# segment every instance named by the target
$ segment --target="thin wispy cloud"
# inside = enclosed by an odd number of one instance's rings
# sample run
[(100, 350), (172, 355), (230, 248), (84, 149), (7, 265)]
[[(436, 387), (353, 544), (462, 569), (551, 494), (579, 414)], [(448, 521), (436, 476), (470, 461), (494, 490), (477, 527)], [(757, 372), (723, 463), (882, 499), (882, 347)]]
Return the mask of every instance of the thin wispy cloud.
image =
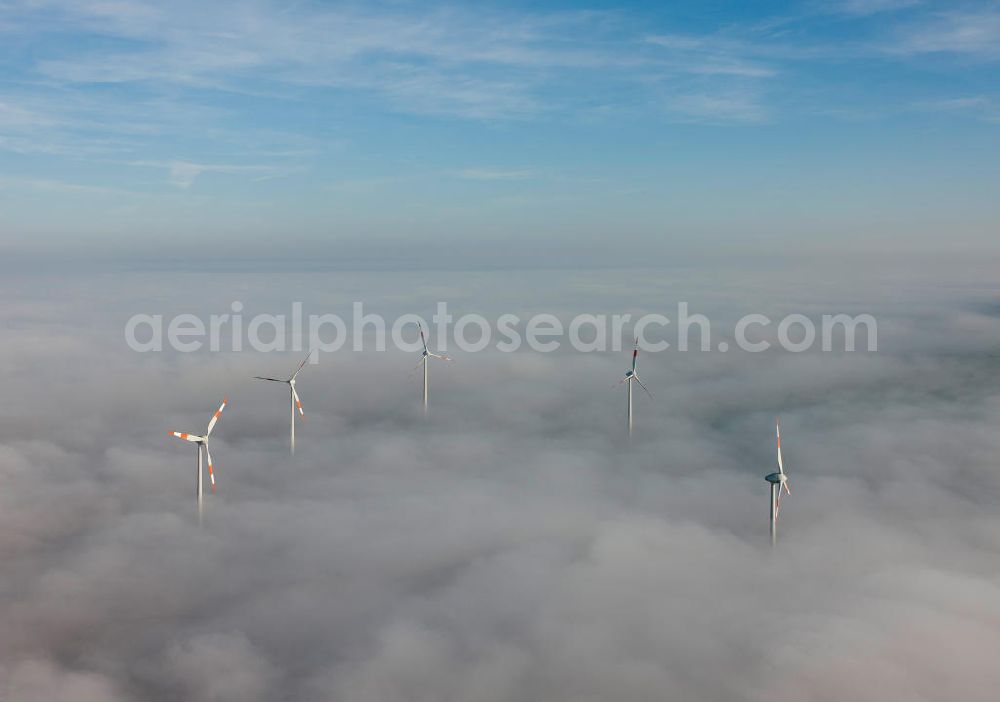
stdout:
[(0, 101), (0, 129), (14, 129), (30, 127), (36, 127), (51, 126), (56, 121), (45, 115), (39, 113), (4, 101)]
[(979, 10), (960, 10), (935, 13), (906, 25), (897, 32), (894, 40), (887, 44), (885, 48), (888, 53), (904, 55), (949, 54), (988, 61), (1000, 60), (1000, 9), (989, 7)]
[(110, 195), (117, 196), (130, 194), (127, 190), (49, 179), (0, 176), (0, 190), (31, 190), (55, 193), (60, 193), (82, 195)]
[(469, 168), (458, 171), (456, 175), (461, 179), (470, 180), (495, 181), (525, 180), (533, 178), (537, 175), (535, 171), (531, 169), (508, 169), (486, 168)]
[(672, 67), (683, 73), (709, 75), (734, 76), (748, 78), (769, 78), (778, 74), (778, 69), (765, 63), (757, 57), (762, 51), (751, 42), (718, 36), (664, 35), (651, 35), (643, 38), (645, 43), (658, 47), (667, 53), (662, 58)]
[(922, 0), (841, 0), (827, 4), (826, 6), (836, 11), (852, 15), (864, 16), (918, 7), (922, 4)]
[[(544, 68), (590, 70), (623, 64), (622, 54), (589, 49), (582, 44), (552, 49), (554, 33), (591, 21), (588, 13), (566, 13), (541, 16), (504, 14), (492, 16), (458, 10), (384, 13), (338, 8), (283, 11), (263, 5), (224, 4), (215, 5), (210, 13), (189, 13), (176, 6), (171, 17), (135, 12), (134, 21), (102, 31), (119, 31), (121, 37), (146, 41), (146, 48), (76, 55), (71, 59), (51, 59), (39, 61), (37, 69), (50, 79), (75, 83), (112, 83), (157, 82), (240, 90), (247, 70), (264, 72), (269, 82), (343, 87), (373, 91), (422, 112), (443, 112), (476, 117), (518, 116), (532, 105), (520, 92), (536, 82), (527, 74), (519, 81), (491, 77), (476, 67), (498, 66), (514, 71)], [(67, 8), (70, 17), (104, 17), (104, 5)]]
[[(22, 5), (26, 34), (44, 37), (49, 32), (72, 28), (123, 41), (98, 51), (82, 49), (40, 55), (33, 68), (46, 79), (72, 85), (141, 84), (239, 92), (281, 86), (305, 89), (330, 88), (368, 92), (382, 97), (392, 109), (414, 114), (450, 116), (484, 120), (533, 118), (572, 107), (566, 94), (549, 87), (587, 75), (591, 84), (638, 93), (652, 78), (683, 102), (693, 90), (682, 78), (759, 81), (778, 79), (786, 72), (782, 63), (864, 52), (863, 47), (825, 46), (804, 35), (797, 39), (782, 25), (767, 30), (767, 23), (728, 26), (723, 32), (638, 34), (623, 13), (493, 11), (472, 13), (456, 7), (438, 6), (419, 9), (404, 5), (361, 7), (293, 7), (216, 3), (209, 11), (182, 3), (164, 6), (124, 0), (114, 3), (34, 3)], [(903, 55), (925, 51), (990, 52), (996, 47), (997, 20), (992, 12), (929, 15), (926, 26), (917, 23), (883, 52)], [(861, 16), (910, 4), (896, 0), (858, 0), (843, 4), (843, 11)], [(724, 83), (704, 91), (714, 95), (733, 88)], [(652, 110), (660, 97), (646, 96)]]
[(980, 119), (989, 122), (1000, 122), (1000, 103), (986, 96), (979, 95), (972, 96), (948, 98), (918, 102), (912, 106), (914, 110), (927, 112), (954, 113), (964, 114), (976, 119)]
[[(461, 216), (454, 213), (461, 180), (519, 180), (524, 175), (464, 174), (462, 170), (520, 170), (520, 162), (545, 175), (532, 197), (575, 199), (574, 212), (596, 201), (587, 185), (597, 178), (620, 181), (606, 193), (649, 192), (662, 186), (678, 156), (671, 142), (675, 129), (690, 129), (682, 160), (714, 152), (719, 129), (750, 130), (772, 124), (815, 143), (819, 118), (846, 130), (862, 122), (897, 135), (885, 121), (906, 112), (910, 118), (992, 123), (990, 105), (929, 109), (907, 108), (947, 95), (960, 71), (972, 67), (960, 90), (994, 101), (1000, 90), (988, 69), (996, 59), (997, 21), (993, 5), (880, 0), (793, 4), (779, 14), (754, 6), (661, 13), (635, 2), (600, 11), (567, 10), (558, 4), (472, 8), (455, 3), (365, 3), (191, 2), (37, 0), (4, 4), (0, 59), (0, 149), (29, 176), (129, 189), (133, 162), (155, 171), (142, 185), (171, 198), (196, 200), (204, 185), (230, 202), (215, 209), (218, 217), (239, 218), (265, 191), (274, 196), (260, 226), (323, 227), (331, 183), (397, 183), (373, 189), (366, 214), (353, 208), (356, 228), (402, 226), (378, 200), (396, 195), (417, 211), (421, 229), (469, 228), (476, 207), (487, 202), (466, 201)], [(141, 231), (143, 216), (159, 221), (201, 216), (181, 208), (157, 211), (136, 207), (133, 221), (117, 218), (117, 226)], [(534, 218), (531, 227), (559, 227), (549, 209), (509, 205), (509, 212)], [(621, 203), (623, 210), (654, 216), (641, 203)], [(84, 219), (62, 209), (71, 229)], [(580, 155), (572, 169), (564, 166), (568, 153)], [(501, 208), (505, 201), (494, 197), (487, 206)], [(651, 172), (636, 174), (641, 161)]]
[(769, 114), (760, 97), (752, 93), (735, 91), (726, 93), (693, 93), (671, 97), (665, 104), (665, 112), (672, 119), (678, 121), (722, 125), (734, 123), (760, 123), (769, 120)]
[(272, 166), (256, 165), (211, 164), (179, 160), (170, 161), (135, 161), (128, 165), (164, 169), (168, 172), (169, 183), (180, 188), (189, 188), (200, 175), (207, 173), (234, 175), (252, 175), (257, 180), (276, 177), (282, 173), (281, 169)]
[[(562, 73), (584, 72), (627, 84), (636, 76), (686, 74), (768, 78), (778, 70), (733, 50), (739, 43), (724, 44), (715, 36), (688, 35), (656, 36), (646, 40), (669, 51), (659, 55), (637, 50), (629, 35), (602, 29), (608, 18), (597, 13), (469, 13), (455, 9), (424, 12), (369, 13), (342, 9), (270, 12), (266, 5), (249, 7), (220, 4), (210, 13), (190, 15), (134, 12), (129, 21), (102, 30), (147, 43), (147, 47), (123, 52), (78, 53), (70, 59), (42, 59), (36, 68), (49, 79), (83, 84), (157, 82), (240, 91), (246, 70), (266, 75), (266, 81), (373, 91), (386, 97), (395, 107), (423, 114), (451, 114), (475, 119), (522, 118), (554, 108), (551, 94), (543, 98), (544, 86)], [(105, 5), (66, 8), (68, 15), (85, 23), (89, 12), (98, 21), (107, 11)], [(566, 32), (581, 37), (569, 43), (561, 38)]]

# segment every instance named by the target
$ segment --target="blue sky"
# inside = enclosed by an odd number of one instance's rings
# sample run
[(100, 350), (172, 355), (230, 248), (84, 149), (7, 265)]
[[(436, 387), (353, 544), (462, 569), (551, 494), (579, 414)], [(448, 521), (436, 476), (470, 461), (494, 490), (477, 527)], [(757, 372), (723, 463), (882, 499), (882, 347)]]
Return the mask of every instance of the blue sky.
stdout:
[(602, 263), (624, 247), (667, 259), (709, 255), (957, 253), (990, 254), (1000, 251), (996, 202), (1000, 199), (1000, 3), (845, 0), (839, 2), (541, 3), (486, 4), (274, 2), (156, 3), (120, 0), (0, 2), (0, 254), (183, 259), (191, 249), (206, 259), (306, 259), (357, 265), (420, 262)]

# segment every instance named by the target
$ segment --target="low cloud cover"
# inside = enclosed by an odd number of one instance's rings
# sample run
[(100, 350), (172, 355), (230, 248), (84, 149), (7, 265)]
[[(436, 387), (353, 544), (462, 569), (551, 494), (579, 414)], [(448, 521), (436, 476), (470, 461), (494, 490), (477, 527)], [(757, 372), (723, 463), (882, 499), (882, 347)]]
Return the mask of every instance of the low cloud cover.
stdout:
[[(847, 271), (693, 270), (576, 273), (260, 274), (251, 282), (237, 274), (11, 275), (2, 280), (0, 447), (0, 700), (437, 702), (717, 700), (992, 700), (999, 679), (991, 658), (1000, 643), (1000, 518), (998, 338), (1000, 313), (994, 272), (987, 266), (957, 272), (874, 267)], [(295, 459), (288, 457), (287, 395), (249, 377), (288, 374), (301, 359), (291, 354), (134, 354), (123, 344), (123, 321), (136, 312), (221, 312), (238, 298), (252, 311), (282, 311), (293, 298), (332, 312), (358, 298), (387, 313), (430, 313), (437, 299), (479, 313), (670, 311), (679, 298), (718, 321), (749, 312), (870, 312), (879, 318), (879, 353), (647, 354), (640, 357), (642, 377), (657, 398), (637, 397), (635, 438), (624, 441), (624, 393), (609, 389), (627, 368), (628, 354), (484, 352), (431, 368), (431, 417), (419, 417), (419, 378), (406, 376), (418, 358), (397, 352), (328, 354), (299, 377), (308, 422), (299, 426)], [(167, 430), (200, 431), (226, 394), (232, 400), (211, 439), (220, 492), (208, 496), (202, 528), (194, 504), (194, 446), (168, 437)], [(777, 549), (767, 547), (768, 473), (774, 465), (773, 418), (780, 415), (793, 494), (783, 502)]]

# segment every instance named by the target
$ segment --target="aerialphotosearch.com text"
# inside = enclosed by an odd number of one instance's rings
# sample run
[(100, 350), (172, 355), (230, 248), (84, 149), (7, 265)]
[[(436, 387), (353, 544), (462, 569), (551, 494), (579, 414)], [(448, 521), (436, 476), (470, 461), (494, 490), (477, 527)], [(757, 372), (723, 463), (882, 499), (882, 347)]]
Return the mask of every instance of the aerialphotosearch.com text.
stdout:
[(744, 315), (715, 340), (711, 321), (705, 315), (690, 311), (687, 302), (679, 302), (673, 318), (660, 314), (579, 314), (567, 320), (544, 312), (524, 319), (514, 314), (501, 314), (493, 319), (474, 313), (453, 317), (446, 302), (439, 302), (429, 320), (413, 313), (403, 314), (391, 319), (365, 310), (363, 302), (354, 302), (349, 320), (338, 314), (304, 314), (302, 302), (292, 302), (290, 314), (261, 313), (245, 318), (243, 302), (233, 301), (228, 312), (201, 317), (187, 312), (167, 318), (161, 314), (137, 313), (127, 320), (123, 334), (130, 349), (144, 353), (171, 350), (180, 352), (253, 350), (259, 352), (303, 351), (334, 352), (346, 348), (356, 351), (384, 351), (390, 346), (407, 353), (422, 349), (419, 327), (429, 333), (428, 346), (444, 353), (453, 347), (469, 354), (493, 348), (501, 352), (514, 352), (526, 348), (542, 353), (555, 351), (566, 345), (579, 352), (621, 351), (635, 337), (646, 351), (678, 350), (763, 352), (776, 347), (794, 353), (818, 349), (822, 351), (877, 351), (877, 321), (871, 314), (824, 314), (817, 320), (802, 314), (790, 314), (776, 320), (758, 313)]

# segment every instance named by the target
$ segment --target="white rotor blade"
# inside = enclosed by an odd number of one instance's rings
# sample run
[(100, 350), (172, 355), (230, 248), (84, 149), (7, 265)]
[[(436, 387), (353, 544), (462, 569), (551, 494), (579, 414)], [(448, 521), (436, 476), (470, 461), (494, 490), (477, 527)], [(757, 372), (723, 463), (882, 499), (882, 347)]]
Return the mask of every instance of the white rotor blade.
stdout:
[(428, 355), (446, 361), (453, 361), (453, 359), (446, 355), (433, 353), (428, 352)]
[(190, 442), (197, 443), (201, 442), (205, 438), (200, 436), (186, 433), (176, 432), (168, 432), (168, 435), (183, 439)]
[(780, 419), (776, 421), (777, 452), (777, 457), (779, 472), (782, 476), (784, 473), (781, 446), (780, 423)]
[(418, 325), (420, 332), (421, 339), (423, 346), (425, 352), (429, 351), (428, 350), (426, 341), (422, 325)]
[(268, 381), (286, 383), (289, 381), (275, 378), (256, 376), (252, 378)]
[(217, 422), (222, 412), (225, 408), (228, 402), (228, 397), (226, 397), (219, 408), (213, 416), (208, 425), (206, 433), (206, 439), (212, 433), (213, 429)]
[[(782, 456), (781, 446), (780, 423), (780, 418), (776, 418), (777, 456), (779, 471), (782, 476), (785, 475)], [(784, 487), (786, 494), (791, 494), (786, 477), (786, 480), (782, 482), (782, 486)], [(779, 490), (779, 501), (780, 499), (780, 488)]]
[(650, 398), (653, 399), (653, 396), (643, 383), (637, 374), (632, 374), (635, 379)]
[(611, 387), (612, 390), (617, 388), (622, 384), (629, 380), (630, 376), (628, 376), (628, 375), (621, 379)]
[(312, 356), (312, 351), (311, 349), (306, 358), (302, 362), (297, 369), (291, 378), (293, 381), (299, 373), (310, 359)]
[(636, 337), (634, 347), (632, 361), (632, 370), (634, 374), (637, 362), (638, 344), (638, 337)]
[(291, 389), (292, 395), (293, 397), (299, 412), (303, 420), (305, 419), (303, 408), (299, 397), (293, 385)]
[(204, 449), (206, 454), (208, 471), (210, 476), (211, 488), (214, 494), (216, 488), (216, 483), (214, 475), (214, 467), (212, 459), (207, 442), (204, 445)]

